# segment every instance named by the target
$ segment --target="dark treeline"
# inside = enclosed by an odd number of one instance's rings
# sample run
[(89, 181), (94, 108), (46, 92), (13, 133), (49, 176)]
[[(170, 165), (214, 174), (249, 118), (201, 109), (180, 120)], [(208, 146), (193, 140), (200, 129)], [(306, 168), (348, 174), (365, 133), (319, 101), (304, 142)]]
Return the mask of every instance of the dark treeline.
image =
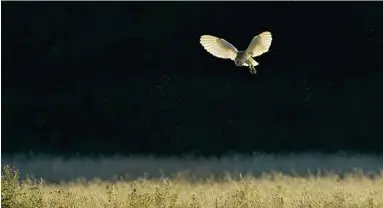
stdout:
[[(211, 154), (265, 152), (333, 151), (346, 150), (361, 152), (374, 152), (383, 150), (382, 108), (383, 104), (383, 55), (383, 2), (111, 2), (107, 3), (95, 2), (2, 2), (2, 153), (31, 152), (63, 154), (78, 153), (84, 154), (103, 153), (181, 154), (192, 153)], [(253, 77), (245, 67), (236, 67), (233, 61), (216, 58), (206, 52), (199, 43), (199, 37), (203, 34), (210, 34), (226, 39), (239, 49), (245, 49), (252, 37), (266, 30), (272, 32), (273, 40), (270, 51), (256, 59), (259, 63), (258, 74)]]

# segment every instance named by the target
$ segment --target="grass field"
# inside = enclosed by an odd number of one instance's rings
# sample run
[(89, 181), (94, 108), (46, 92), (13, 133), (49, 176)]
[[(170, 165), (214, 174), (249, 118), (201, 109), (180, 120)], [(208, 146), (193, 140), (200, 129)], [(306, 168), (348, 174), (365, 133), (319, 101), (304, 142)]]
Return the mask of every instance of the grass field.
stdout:
[[(60, 167), (49, 164), (48, 159), (40, 163), (35, 159), (30, 161), (18, 162), (22, 176), (28, 173), (33, 173), (37, 179), (31, 180), (24, 177), (21, 183), (17, 182), (17, 172), (12, 172), (11, 169), (2, 170), (2, 207), (90, 207), (95, 208), (100, 207), (177, 207), (181, 208), (186, 207), (296, 207), (383, 207), (383, 183), (382, 160), (377, 157), (357, 156), (359, 157), (331, 156), (305, 155), (304, 159), (299, 160), (302, 156), (288, 156), (276, 158), (272, 156), (263, 155), (257, 158), (247, 159), (227, 159), (205, 161), (201, 160), (186, 160), (182, 163), (181, 158), (177, 164), (175, 159), (148, 159), (141, 158), (139, 162), (133, 163), (134, 159), (125, 158), (125, 167), (129, 167), (126, 171), (135, 170), (134, 174), (143, 176), (146, 171), (146, 176), (141, 178), (130, 175), (125, 178), (114, 177), (114, 180), (109, 180), (107, 175), (115, 170), (121, 171), (121, 166), (116, 166), (114, 170), (112, 165), (123, 165), (122, 159), (116, 164), (116, 159), (104, 160), (98, 163), (94, 163), (93, 169), (86, 169), (91, 161), (61, 161)], [(62, 182), (53, 176), (49, 177), (51, 182), (44, 181), (40, 177), (45, 170), (45, 175), (63, 172), (64, 170), (71, 173), (74, 178), (70, 179), (69, 175), (61, 174)], [(181, 174), (171, 173), (170, 169), (176, 171), (180, 168), (188, 165), (193, 166), (195, 170), (189, 170), (187, 174)], [(40, 164), (40, 171), (31, 172), (30, 164)], [(162, 165), (161, 177), (156, 177), (154, 169)], [(102, 177), (97, 177), (103, 167), (108, 168)], [(15, 165), (16, 160), (8, 158), (7, 162)], [(83, 166), (83, 175), (80, 167), (70, 167), (74, 164)], [(335, 160), (338, 164), (337, 169), (331, 168)], [(295, 174), (288, 173), (287, 169), (295, 169)], [(357, 168), (371, 173), (351, 170)], [(329, 171), (315, 172), (316, 168)], [(88, 179), (84, 178), (74, 179), (86, 175)], [(50, 159), (56, 163), (59, 159)], [(243, 175), (239, 172), (250, 172)], [(44, 168), (42, 163), (49, 166)], [(310, 175), (307, 168), (312, 170)], [(279, 172), (272, 172), (273, 168)], [(93, 170), (93, 179), (90, 178)], [(285, 165), (290, 163), (290, 168)], [(6, 164), (3, 159), (2, 165)]]

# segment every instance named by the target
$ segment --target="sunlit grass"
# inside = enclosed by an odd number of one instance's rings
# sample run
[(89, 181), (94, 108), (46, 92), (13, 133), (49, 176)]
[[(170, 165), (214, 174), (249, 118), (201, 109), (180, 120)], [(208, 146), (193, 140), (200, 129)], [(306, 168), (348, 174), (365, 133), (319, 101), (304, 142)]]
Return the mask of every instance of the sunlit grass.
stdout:
[(350, 207), (383, 207), (383, 174), (379, 174), (374, 177), (368, 177), (359, 171), (341, 178), (337, 175), (302, 177), (285, 175), (280, 173), (273, 173), (265, 174), (261, 177), (243, 176), (238, 180), (231, 179), (229, 175), (225, 178), (196, 181), (192, 182), (183, 178), (163, 179), (142, 179), (130, 181), (121, 179), (112, 181), (93, 180), (89, 181), (80, 180), (58, 184), (49, 184), (39, 180), (28, 180), (18, 183), (18, 172), (8, 166), (4, 166), (2, 173), (2, 207), (13, 207), (17, 208), (30, 207), (59, 207), (63, 208), (70, 207), (89, 207), (93, 208), (118, 207), (135, 207), (140, 208), (151, 207), (155, 208), (162, 207), (175, 207), (179, 208), (196, 207), (253, 207), (329, 207), (333, 208)]

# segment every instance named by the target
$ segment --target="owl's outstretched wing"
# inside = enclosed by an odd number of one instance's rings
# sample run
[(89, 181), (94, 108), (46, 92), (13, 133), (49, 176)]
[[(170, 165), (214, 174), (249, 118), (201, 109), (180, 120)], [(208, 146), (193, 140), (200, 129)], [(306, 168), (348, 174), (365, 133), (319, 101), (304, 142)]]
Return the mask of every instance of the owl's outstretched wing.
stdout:
[(259, 56), (263, 54), (264, 53), (268, 52), (272, 41), (272, 36), (270, 32), (266, 31), (254, 37), (251, 42), (246, 51), (249, 54), (253, 57)]
[(237, 50), (233, 45), (226, 41), (226, 40), (209, 35), (202, 35), (200, 39), (200, 42), (203, 47), (207, 51), (211, 54), (219, 58), (228, 59), (234, 60), (237, 55)]

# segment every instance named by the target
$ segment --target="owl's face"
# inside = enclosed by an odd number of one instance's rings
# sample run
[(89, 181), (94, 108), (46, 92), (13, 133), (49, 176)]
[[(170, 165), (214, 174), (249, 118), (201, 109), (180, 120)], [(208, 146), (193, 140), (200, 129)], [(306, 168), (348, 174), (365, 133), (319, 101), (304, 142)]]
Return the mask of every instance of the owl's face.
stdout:
[(234, 60), (235, 64), (238, 66), (242, 66), (247, 60), (248, 59), (247, 54), (242, 51), (239, 51), (237, 54), (237, 55)]
[(244, 62), (240, 60), (236, 60), (234, 61), (236, 66), (241, 66), (245, 63)]

